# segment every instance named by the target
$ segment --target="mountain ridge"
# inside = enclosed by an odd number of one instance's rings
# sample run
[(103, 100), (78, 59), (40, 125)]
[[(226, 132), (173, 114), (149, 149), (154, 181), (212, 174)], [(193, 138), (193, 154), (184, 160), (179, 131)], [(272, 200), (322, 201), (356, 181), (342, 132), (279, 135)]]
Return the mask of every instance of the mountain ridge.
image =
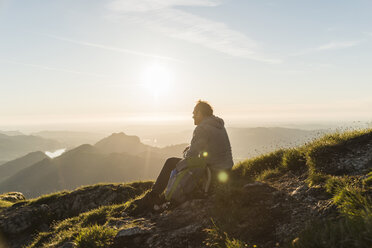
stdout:
[(58, 157), (51, 159), (47, 158), (27, 167), (4, 180), (0, 182), (0, 192), (17, 191), (23, 192), (26, 197), (33, 197), (65, 189), (71, 190), (82, 185), (87, 185), (102, 182), (122, 182), (155, 178), (159, 172), (166, 158), (172, 156), (181, 155), (182, 152), (186, 145), (179, 145), (162, 148), (156, 148), (142, 144), (137, 136), (128, 136), (123, 133), (111, 135), (98, 142), (94, 145), (84, 144), (67, 151)]
[(10, 176), (15, 174), (19, 171), (29, 166), (46, 158), (48, 158), (46, 154), (40, 151), (36, 151), (38, 152), (32, 152), (24, 156), (0, 165), (0, 181), (1, 181)]

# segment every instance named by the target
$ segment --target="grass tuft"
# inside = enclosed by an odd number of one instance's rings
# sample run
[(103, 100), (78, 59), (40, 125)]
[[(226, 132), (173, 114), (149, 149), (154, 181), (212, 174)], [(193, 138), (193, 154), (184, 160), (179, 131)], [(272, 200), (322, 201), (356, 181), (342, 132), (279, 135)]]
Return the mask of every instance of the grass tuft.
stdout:
[(91, 248), (93, 247), (98, 248), (102, 248), (107, 247), (111, 245), (115, 236), (117, 232), (117, 230), (110, 228), (97, 225), (93, 225), (85, 228), (82, 228), (79, 232), (77, 236), (74, 241), (77, 245), (78, 248)]
[(302, 150), (298, 149), (291, 148), (291, 149), (286, 150), (283, 156), (282, 167), (283, 165), (284, 169), (296, 172), (306, 169), (306, 156)]
[(13, 205), (13, 203), (8, 201), (2, 200), (0, 200), (0, 210), (7, 208)]
[(250, 246), (248, 244), (241, 240), (233, 238), (230, 238), (228, 234), (227, 233), (222, 231), (215, 223), (212, 218), (212, 227), (210, 228), (204, 229), (204, 233), (205, 231), (207, 233), (207, 237), (205, 241), (204, 242), (205, 247), (226, 248), (240, 248), (257, 247), (256, 245)]
[(284, 170), (280, 167), (276, 167), (278, 168), (264, 170), (264, 171), (256, 177), (257, 182), (258, 181), (263, 181), (268, 179), (275, 178), (283, 174), (284, 172)]
[(250, 159), (242, 162), (237, 165), (233, 170), (236, 171), (235, 174), (239, 172), (240, 176), (247, 177), (255, 177), (262, 173), (263, 171), (271, 169), (274, 169), (282, 164), (282, 160), (285, 150), (281, 149), (274, 152), (268, 154), (262, 155), (256, 158)]

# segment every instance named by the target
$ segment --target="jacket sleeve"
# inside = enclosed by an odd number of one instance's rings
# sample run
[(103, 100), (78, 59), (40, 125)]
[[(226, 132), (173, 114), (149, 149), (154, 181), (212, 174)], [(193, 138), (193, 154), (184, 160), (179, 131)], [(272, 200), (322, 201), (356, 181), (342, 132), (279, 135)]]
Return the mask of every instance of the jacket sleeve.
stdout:
[(193, 134), (193, 135), (189, 149), (184, 155), (185, 158), (194, 157), (200, 156), (199, 155), (199, 154), (205, 151), (207, 146), (208, 139), (206, 130), (201, 126), (197, 126), (194, 131)]

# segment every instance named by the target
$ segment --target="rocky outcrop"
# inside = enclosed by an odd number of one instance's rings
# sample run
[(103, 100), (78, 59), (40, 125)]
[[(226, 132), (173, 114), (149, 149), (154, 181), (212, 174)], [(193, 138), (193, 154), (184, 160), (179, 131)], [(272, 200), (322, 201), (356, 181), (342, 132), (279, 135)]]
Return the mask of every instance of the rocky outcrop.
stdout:
[(28, 237), (39, 230), (46, 231), (52, 222), (72, 217), (89, 210), (94, 209), (100, 206), (123, 203), (150, 188), (153, 182), (147, 183), (119, 184), (111, 184), (90, 186), (79, 189), (72, 192), (61, 192), (46, 196), (33, 200), (16, 203), (11, 207), (6, 209), (0, 213), (0, 232), (11, 238), (16, 237), (21, 240), (21, 237)]
[[(205, 199), (195, 199), (186, 202), (178, 207), (171, 210), (167, 210), (160, 214), (151, 214), (141, 218), (126, 216), (122, 220), (115, 223), (110, 224), (119, 230), (114, 240), (113, 247), (121, 248), (124, 247), (182, 247), (203, 247), (203, 241), (205, 237), (205, 233), (203, 231), (210, 223), (210, 211), (212, 207), (212, 201)], [(135, 227), (131, 227), (131, 223), (135, 223)]]
[(1, 195), (0, 196), (0, 200), (6, 201), (14, 203), (16, 202), (25, 200), (25, 198), (23, 194), (19, 192), (11, 192)]
[(372, 166), (372, 133), (370, 133), (354, 138), (350, 139), (345, 142), (338, 145), (321, 147), (323, 149), (319, 149), (312, 155), (311, 162), (313, 163), (317, 170), (323, 173), (333, 175), (362, 175), (369, 171)]

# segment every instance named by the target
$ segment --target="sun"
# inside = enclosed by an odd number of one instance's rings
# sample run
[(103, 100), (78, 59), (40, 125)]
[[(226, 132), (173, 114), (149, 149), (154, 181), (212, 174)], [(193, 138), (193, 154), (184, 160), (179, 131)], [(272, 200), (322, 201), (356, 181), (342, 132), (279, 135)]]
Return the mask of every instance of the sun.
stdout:
[(160, 65), (152, 65), (145, 69), (142, 76), (143, 76), (142, 81), (144, 88), (149, 91), (149, 93), (153, 95), (155, 97), (168, 94), (170, 90), (171, 84), (171, 74), (168, 68), (165, 67)]

